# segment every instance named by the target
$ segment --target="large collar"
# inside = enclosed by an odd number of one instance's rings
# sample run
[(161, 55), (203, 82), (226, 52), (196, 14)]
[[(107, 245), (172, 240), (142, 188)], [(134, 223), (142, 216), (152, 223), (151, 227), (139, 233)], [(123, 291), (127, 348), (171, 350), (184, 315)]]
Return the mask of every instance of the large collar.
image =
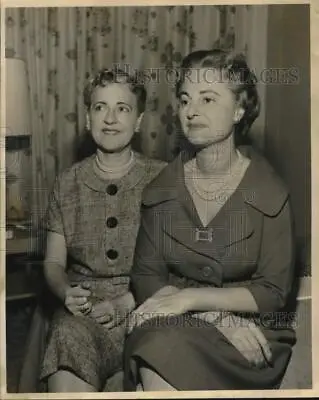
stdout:
[(125, 191), (129, 190), (134, 187), (142, 181), (146, 177), (149, 172), (150, 166), (150, 160), (140, 154), (135, 152), (135, 156), (136, 160), (135, 164), (129, 172), (129, 173), (119, 179), (113, 180), (104, 180), (99, 177), (94, 171), (93, 163), (94, 165), (95, 154), (87, 158), (78, 164), (76, 169), (76, 173), (79, 179), (87, 186), (91, 189), (100, 192), (105, 192), (109, 184), (113, 183), (117, 185), (119, 191)]
[[(288, 196), (287, 188), (264, 157), (250, 146), (241, 146), (239, 149), (244, 156), (248, 157), (251, 161), (241, 182), (238, 187), (236, 192), (240, 193), (243, 201), (258, 210), (269, 216), (274, 216), (280, 211)], [(192, 157), (187, 152), (181, 152), (158, 176), (144, 191), (143, 204), (147, 206), (155, 205), (169, 200), (178, 199), (183, 192), (184, 182), (184, 163)]]

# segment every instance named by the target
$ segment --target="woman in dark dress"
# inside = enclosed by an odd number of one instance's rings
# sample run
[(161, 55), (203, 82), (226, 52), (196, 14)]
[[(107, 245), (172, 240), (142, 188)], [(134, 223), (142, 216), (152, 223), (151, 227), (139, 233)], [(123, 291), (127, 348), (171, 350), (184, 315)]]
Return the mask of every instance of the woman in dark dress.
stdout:
[(136, 128), (143, 114), (146, 100), (146, 91), (137, 78), (117, 69), (111, 70), (103, 69), (89, 82), (85, 92), (85, 104), (87, 108), (87, 123), (97, 147), (95, 154), (75, 164), (60, 175), (57, 179), (49, 201), (47, 230), (48, 234), (44, 270), (47, 282), (59, 302), (51, 323), (41, 374), (42, 381), (47, 382), (49, 392), (91, 392), (103, 390), (108, 379), (122, 369), (122, 360), (126, 327), (125, 321), (128, 314), (134, 309), (135, 303), (129, 288), (129, 276), (139, 224), (141, 195), (144, 188), (167, 163), (149, 159), (132, 150), (131, 143)]
[(183, 60), (181, 78), (177, 85), (177, 95), (179, 102), (179, 117), (185, 134), (196, 150), (195, 157), (183, 152), (165, 168), (144, 191), (142, 201), (142, 218), (136, 246), (134, 264), (131, 274), (133, 289), (138, 307), (131, 317), (131, 330), (126, 347), (126, 390), (202, 390), (271, 389), (279, 387), (290, 359), (295, 334), (283, 313), (292, 285), (294, 270), (294, 247), (291, 208), (287, 188), (264, 158), (249, 146), (235, 146), (235, 135), (243, 134), (259, 114), (259, 102), (254, 76), (249, 69), (244, 58), (219, 50), (192, 52)]

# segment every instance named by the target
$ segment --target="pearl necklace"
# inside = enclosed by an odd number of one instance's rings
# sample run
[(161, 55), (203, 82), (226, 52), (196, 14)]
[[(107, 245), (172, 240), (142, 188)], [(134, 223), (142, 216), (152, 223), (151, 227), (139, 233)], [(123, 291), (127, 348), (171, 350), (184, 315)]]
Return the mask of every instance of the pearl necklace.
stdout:
[(238, 176), (243, 170), (246, 165), (245, 159), (237, 149), (238, 158), (238, 162), (237, 160), (235, 167), (232, 168), (231, 172), (220, 185), (216, 188), (212, 190), (208, 190), (203, 188), (198, 184), (198, 180), (204, 178), (200, 178), (196, 173), (195, 165), (193, 168), (193, 172), (191, 177), (192, 185), (196, 194), (202, 199), (208, 201), (219, 201), (223, 202), (227, 199), (227, 195), (232, 189), (232, 185), (229, 184), (233, 177)]
[(102, 164), (97, 155), (96, 154), (95, 161), (97, 166), (100, 171), (110, 174), (117, 174), (122, 173), (125, 171), (129, 170), (135, 160), (134, 152), (132, 150), (130, 153), (130, 158), (128, 162), (122, 165), (114, 167), (108, 167), (103, 164)]

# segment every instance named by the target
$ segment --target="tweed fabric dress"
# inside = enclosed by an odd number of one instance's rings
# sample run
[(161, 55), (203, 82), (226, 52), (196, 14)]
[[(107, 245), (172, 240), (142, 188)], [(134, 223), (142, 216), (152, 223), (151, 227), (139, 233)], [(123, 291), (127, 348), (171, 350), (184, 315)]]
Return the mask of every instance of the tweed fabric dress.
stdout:
[[(68, 258), (67, 273), (71, 283), (89, 282), (92, 296), (99, 299), (113, 299), (128, 292), (129, 288), (129, 276), (133, 258), (136, 238), (139, 227), (141, 198), (143, 189), (160, 171), (167, 164), (162, 161), (149, 159), (135, 152), (135, 163), (131, 170), (121, 179), (104, 181), (94, 171), (94, 156), (89, 157), (65, 171), (57, 178), (49, 201), (47, 229), (65, 236)], [(54, 313), (48, 337), (48, 344), (44, 357), (40, 379), (44, 380), (60, 368), (69, 370), (88, 383), (101, 390), (104, 386), (107, 379), (122, 368), (122, 360), (125, 332), (125, 321), (108, 330), (87, 316), (74, 317), (62, 306)]]

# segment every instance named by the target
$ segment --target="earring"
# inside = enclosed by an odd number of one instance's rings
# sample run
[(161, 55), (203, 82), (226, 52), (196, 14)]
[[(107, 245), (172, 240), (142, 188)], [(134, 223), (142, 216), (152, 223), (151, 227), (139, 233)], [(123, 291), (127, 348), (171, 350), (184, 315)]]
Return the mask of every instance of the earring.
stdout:
[(87, 131), (90, 131), (90, 127), (91, 129), (90, 124), (90, 120), (88, 116), (86, 118), (86, 123), (85, 127)]
[(143, 114), (143, 112), (138, 118), (136, 124), (135, 123), (135, 128), (134, 132), (138, 132), (136, 133), (140, 132), (140, 128), (142, 120)]
[(240, 121), (242, 118), (244, 114), (244, 110), (240, 109), (242, 110), (238, 110), (235, 114), (234, 121), (236, 123), (240, 122)]

